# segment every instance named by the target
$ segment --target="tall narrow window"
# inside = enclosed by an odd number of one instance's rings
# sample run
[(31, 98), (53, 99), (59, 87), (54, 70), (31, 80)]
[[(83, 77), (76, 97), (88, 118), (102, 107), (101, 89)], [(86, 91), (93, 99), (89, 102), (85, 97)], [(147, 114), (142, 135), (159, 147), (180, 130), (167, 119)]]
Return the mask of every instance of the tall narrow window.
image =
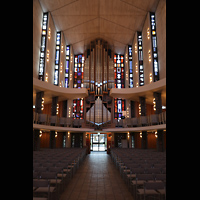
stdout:
[(81, 98), (77, 99), (74, 99), (73, 102), (73, 119), (83, 119), (84, 114), (83, 111), (83, 105), (84, 101), (83, 98), (79, 99)]
[(114, 101), (114, 119), (121, 119), (123, 115), (122, 113), (124, 112), (121, 112), (125, 110), (125, 100), (120, 98), (115, 98)]
[(129, 60), (129, 87), (131, 88), (135, 87), (133, 85), (133, 73), (132, 58), (132, 46), (129, 45), (128, 48), (129, 58), (128, 56)]
[(114, 74), (115, 84), (115, 88), (125, 88), (124, 71), (124, 55), (116, 54), (114, 56)]
[(82, 88), (83, 86), (83, 82), (84, 66), (84, 55), (80, 54), (82, 55), (75, 55), (74, 70), (74, 88)]
[(142, 41), (142, 32), (137, 32), (138, 46), (138, 53), (139, 69), (139, 85), (142, 86), (144, 85), (144, 71), (143, 60), (143, 56)]
[(59, 83), (59, 72), (60, 56), (60, 50), (61, 36), (61, 32), (57, 32), (56, 39), (56, 51), (55, 60), (55, 64), (54, 79), (54, 85), (57, 85), (58, 87)]
[(68, 88), (69, 86), (69, 72), (70, 58), (70, 45), (67, 45), (66, 48), (66, 61), (65, 76), (65, 88)]
[(39, 72), (38, 79), (44, 81), (44, 77), (45, 63), (46, 46), (47, 31), (48, 17), (48, 13), (44, 13), (43, 15), (42, 30), (41, 44), (40, 55), (39, 68)]
[(159, 80), (159, 71), (158, 60), (157, 45), (156, 29), (155, 13), (150, 12), (150, 19), (151, 29), (151, 33), (152, 49), (153, 65), (154, 83), (155, 82)]

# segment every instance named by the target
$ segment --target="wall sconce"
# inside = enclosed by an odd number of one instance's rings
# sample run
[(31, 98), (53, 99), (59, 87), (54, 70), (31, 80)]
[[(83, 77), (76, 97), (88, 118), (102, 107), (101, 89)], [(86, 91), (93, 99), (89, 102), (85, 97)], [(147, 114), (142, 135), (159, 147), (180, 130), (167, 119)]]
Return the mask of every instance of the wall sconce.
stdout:
[(69, 106), (69, 118), (71, 115), (71, 108)]
[(149, 76), (150, 80), (150, 83), (152, 83), (152, 74), (151, 72)]
[(158, 137), (157, 134), (157, 130), (155, 133), (155, 137), (157, 138)]
[(126, 53), (126, 64), (128, 62), (128, 58)]
[(45, 80), (45, 82), (48, 82), (48, 73), (46, 73)]
[(135, 43), (135, 53), (137, 53), (137, 43)]
[(151, 62), (151, 51), (149, 50), (148, 52), (149, 62)]
[(136, 69), (136, 73), (138, 73), (138, 66), (136, 61), (136, 67), (135, 65)]
[(42, 97), (41, 108), (41, 110), (44, 110), (44, 97)]
[(142, 132), (140, 132), (140, 138), (142, 138)]
[(128, 71), (126, 74), (126, 80), (128, 80)]
[(129, 107), (127, 107), (127, 113), (126, 111), (127, 115), (127, 118), (129, 118)]
[(70, 132), (68, 132), (68, 139), (70, 136)]
[(64, 47), (62, 43), (61, 48), (61, 53), (63, 53), (63, 52)]
[(153, 99), (153, 108), (155, 112), (156, 110), (156, 101), (154, 97)]
[(49, 54), (50, 54), (49, 50), (47, 50), (47, 62), (49, 62)]
[(139, 87), (138, 81), (136, 84), (136, 87)]
[(148, 27), (147, 30), (147, 38), (150, 39), (150, 31)]
[(128, 133), (128, 140), (129, 138), (129, 131)]
[(49, 27), (48, 34), (48, 39), (52, 38), (51, 37), (51, 29)]
[(72, 79), (72, 72), (70, 70), (70, 82)]
[(40, 137), (42, 137), (42, 131), (40, 130), (39, 138)]
[(59, 112), (59, 104), (57, 102), (56, 114), (57, 116)]
[(139, 115), (141, 115), (141, 104), (139, 104)]
[(57, 136), (57, 132), (55, 132), (55, 139)]

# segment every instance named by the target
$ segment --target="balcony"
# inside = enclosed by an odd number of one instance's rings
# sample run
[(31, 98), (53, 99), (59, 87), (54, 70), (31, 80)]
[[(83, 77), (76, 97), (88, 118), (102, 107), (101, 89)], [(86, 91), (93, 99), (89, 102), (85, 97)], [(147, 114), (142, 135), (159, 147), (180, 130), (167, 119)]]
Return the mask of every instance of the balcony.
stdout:
[[(146, 116), (141, 116), (137, 118), (129, 118), (118, 120), (113, 119), (113, 123), (110, 121), (106, 123), (102, 124), (100, 131), (104, 132), (108, 132), (112, 131), (115, 132), (136, 131), (166, 129), (166, 111), (159, 114), (157, 114)], [(86, 122), (85, 123), (84, 119), (77, 119), (69, 118), (54, 116), (50, 116), (46, 114), (40, 114), (33, 112), (33, 128), (40, 129), (54, 130), (61, 131), (79, 131), (83, 132), (84, 131), (93, 132), (96, 130), (94, 125), (90, 124), (92, 123), (86, 120)]]

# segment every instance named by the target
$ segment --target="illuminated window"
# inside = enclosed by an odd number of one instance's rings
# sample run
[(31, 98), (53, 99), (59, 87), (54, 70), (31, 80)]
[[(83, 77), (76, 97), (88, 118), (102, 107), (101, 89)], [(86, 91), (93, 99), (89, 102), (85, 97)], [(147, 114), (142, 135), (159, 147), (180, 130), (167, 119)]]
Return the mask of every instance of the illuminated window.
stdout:
[(48, 13), (44, 13), (43, 15), (42, 30), (41, 44), (40, 55), (39, 68), (39, 72), (38, 79), (44, 81), (44, 75), (45, 65), (45, 61), (46, 45), (47, 31), (48, 17)]
[(83, 82), (84, 66), (84, 55), (80, 54), (82, 55), (75, 55), (74, 70), (74, 88), (82, 88), (83, 86)]
[(57, 32), (56, 39), (56, 51), (55, 62), (54, 81), (54, 85), (57, 85), (58, 87), (59, 83), (59, 73), (60, 57), (60, 48), (61, 36), (61, 32)]
[(144, 84), (144, 72), (143, 61), (143, 57), (142, 42), (142, 32), (137, 32), (138, 46), (138, 53), (139, 69), (139, 86), (143, 86)]
[(65, 87), (68, 88), (69, 86), (69, 72), (70, 58), (70, 45), (67, 45), (66, 48), (66, 61), (65, 76)]
[(131, 88), (135, 87), (133, 85), (133, 73), (132, 58), (132, 46), (128, 46), (129, 58), (129, 87)]
[(114, 57), (114, 72), (115, 84), (115, 88), (125, 88), (124, 79), (124, 56), (119, 54), (115, 54)]
[(153, 68), (154, 82), (155, 82), (159, 80), (159, 71), (158, 60), (157, 45), (156, 30), (156, 24), (155, 17), (155, 13), (150, 12), (150, 19), (151, 29), (151, 33), (152, 49), (153, 64)]
[(123, 111), (125, 110), (125, 100), (120, 98), (115, 98), (114, 101), (114, 119), (121, 119), (123, 115), (122, 112)]
[(83, 98), (79, 99), (74, 99), (73, 102), (73, 119), (83, 119), (84, 114), (83, 110), (83, 106), (84, 102)]

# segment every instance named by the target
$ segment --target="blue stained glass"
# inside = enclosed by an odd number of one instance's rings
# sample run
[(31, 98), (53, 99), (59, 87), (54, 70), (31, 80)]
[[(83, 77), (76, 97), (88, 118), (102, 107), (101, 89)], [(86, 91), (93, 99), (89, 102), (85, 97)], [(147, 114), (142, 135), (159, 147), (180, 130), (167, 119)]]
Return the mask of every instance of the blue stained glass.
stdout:
[(66, 68), (69, 68), (69, 61), (67, 61), (66, 64)]

